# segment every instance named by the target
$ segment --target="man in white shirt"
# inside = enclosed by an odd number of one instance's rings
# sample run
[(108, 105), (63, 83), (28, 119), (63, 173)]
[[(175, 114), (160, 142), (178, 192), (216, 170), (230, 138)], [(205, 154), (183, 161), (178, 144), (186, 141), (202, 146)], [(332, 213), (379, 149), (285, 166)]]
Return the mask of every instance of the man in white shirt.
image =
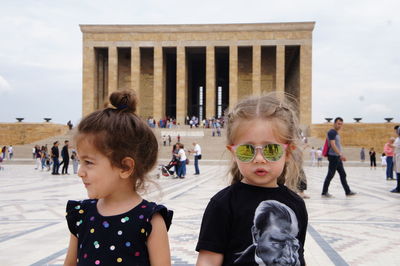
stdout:
[(199, 167), (198, 164), (198, 160), (200, 160), (202, 155), (201, 154), (201, 148), (199, 144), (195, 142), (192, 143), (192, 144), (194, 147), (192, 151), (190, 151), (194, 153), (194, 160), (195, 174), (193, 175), (199, 175), (200, 173)]

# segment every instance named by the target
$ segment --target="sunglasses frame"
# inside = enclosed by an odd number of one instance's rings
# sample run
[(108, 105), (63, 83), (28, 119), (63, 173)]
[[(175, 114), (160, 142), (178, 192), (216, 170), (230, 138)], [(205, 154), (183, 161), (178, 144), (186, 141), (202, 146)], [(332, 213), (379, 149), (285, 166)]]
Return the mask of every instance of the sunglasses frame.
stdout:
[[(290, 144), (271, 143), (270, 143), (263, 145), (257, 145), (249, 144), (243, 143), (245, 144), (230, 145), (226, 146), (232, 151), (233, 150), (235, 155), (237, 159), (243, 163), (249, 163), (253, 161), (257, 154), (257, 150), (260, 150), (262, 156), (266, 161), (271, 162), (275, 162), (279, 161), (282, 157), (284, 153), (289, 145)], [(270, 160), (264, 156), (263, 149), (267, 146), (272, 144), (273, 145), (278, 145), (282, 147), (283, 148), (283, 152), (281, 156), (278, 160), (274, 161)], [(253, 147), (255, 152), (254, 153), (252, 158), (248, 161), (243, 161), (239, 159), (236, 153), (236, 149), (240, 146), (243, 146), (241, 145), (249, 145)]]

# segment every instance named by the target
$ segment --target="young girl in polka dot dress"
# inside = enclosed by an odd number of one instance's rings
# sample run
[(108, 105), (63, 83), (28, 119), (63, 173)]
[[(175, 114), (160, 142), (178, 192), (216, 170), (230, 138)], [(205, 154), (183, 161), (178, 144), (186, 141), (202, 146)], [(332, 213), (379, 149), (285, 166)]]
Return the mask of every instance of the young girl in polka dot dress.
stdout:
[(64, 265), (171, 265), (168, 237), (167, 232), (172, 220), (172, 211), (167, 210), (164, 206), (142, 199), (138, 192), (146, 184), (146, 175), (156, 164), (158, 149), (157, 139), (151, 129), (135, 114), (137, 101), (135, 93), (130, 90), (118, 90), (110, 95), (110, 102), (114, 107), (107, 108), (91, 113), (80, 122), (75, 138), (79, 158), (81, 162), (78, 174), (87, 190), (89, 199), (81, 201), (68, 201), (66, 217), (71, 234), (69, 246)]

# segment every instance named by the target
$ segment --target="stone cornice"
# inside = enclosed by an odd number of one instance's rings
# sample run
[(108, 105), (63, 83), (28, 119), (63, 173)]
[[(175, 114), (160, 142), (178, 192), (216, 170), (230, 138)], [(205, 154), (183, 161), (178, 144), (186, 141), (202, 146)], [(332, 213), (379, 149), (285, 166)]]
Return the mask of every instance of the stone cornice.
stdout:
[(148, 25), (97, 25), (95, 24), (91, 25), (85, 24), (80, 26), (81, 32), (84, 33), (171, 33), (194, 32), (233, 32), (252, 31), (256, 32), (287, 31), (313, 31), (316, 22), (291, 22), (289, 23), (260, 23), (238, 24), (192, 24)]

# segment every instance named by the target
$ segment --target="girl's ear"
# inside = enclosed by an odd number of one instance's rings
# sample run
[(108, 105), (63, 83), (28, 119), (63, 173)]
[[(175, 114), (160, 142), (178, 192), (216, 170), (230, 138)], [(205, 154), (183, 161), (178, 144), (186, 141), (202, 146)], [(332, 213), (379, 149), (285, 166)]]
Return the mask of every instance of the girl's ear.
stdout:
[(120, 176), (122, 179), (126, 179), (130, 177), (132, 174), (134, 170), (135, 166), (135, 162), (133, 158), (129, 157), (125, 157), (122, 161), (121, 163), (122, 167), (120, 172)]
[(292, 151), (298, 148), (294, 145), (292, 144), (290, 144), (287, 146), (286, 153), (286, 161), (288, 161), (292, 155)]

